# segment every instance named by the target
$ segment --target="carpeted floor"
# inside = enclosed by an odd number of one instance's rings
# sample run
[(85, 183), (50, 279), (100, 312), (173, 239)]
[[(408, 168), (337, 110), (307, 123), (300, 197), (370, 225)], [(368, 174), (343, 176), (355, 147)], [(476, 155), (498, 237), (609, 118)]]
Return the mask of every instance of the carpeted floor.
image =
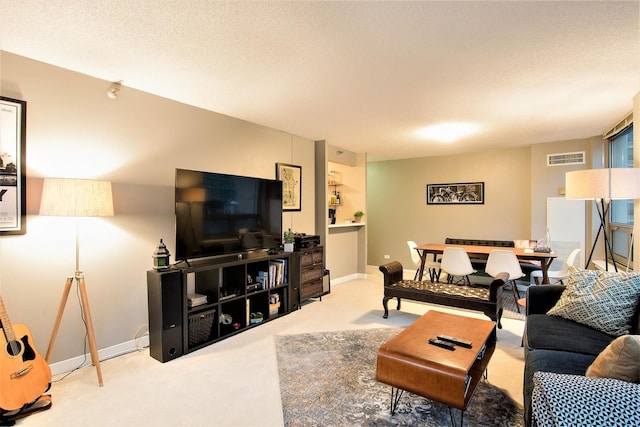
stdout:
[[(378, 347), (399, 332), (400, 328), (377, 328), (371, 329), (275, 336), (278, 368), (284, 419), (284, 425), (288, 427), (299, 426), (446, 426), (452, 423), (447, 406), (405, 391), (394, 416), (389, 415), (391, 387), (375, 380), (375, 370)], [(522, 426), (522, 408), (502, 390), (490, 384), (491, 375), (488, 382), (483, 381), (479, 384), (464, 416), (464, 426)], [(454, 409), (455, 421), (459, 425), (461, 412)]]

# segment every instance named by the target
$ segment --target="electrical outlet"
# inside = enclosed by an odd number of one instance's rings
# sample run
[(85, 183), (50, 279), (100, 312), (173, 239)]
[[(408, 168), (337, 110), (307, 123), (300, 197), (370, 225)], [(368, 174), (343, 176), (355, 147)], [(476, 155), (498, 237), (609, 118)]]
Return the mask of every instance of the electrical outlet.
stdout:
[(386, 254), (384, 255), (384, 259), (390, 259), (390, 255)]

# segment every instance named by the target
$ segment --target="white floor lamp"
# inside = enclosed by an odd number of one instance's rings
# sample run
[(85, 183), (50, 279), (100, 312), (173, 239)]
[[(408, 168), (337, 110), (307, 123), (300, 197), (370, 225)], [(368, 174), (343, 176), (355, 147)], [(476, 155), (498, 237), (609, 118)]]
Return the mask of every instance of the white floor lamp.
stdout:
[[(111, 186), (111, 182), (90, 180), (59, 178), (45, 178), (43, 187), (40, 210), (40, 215), (49, 216), (70, 216), (75, 217), (114, 216)], [(51, 336), (45, 359), (48, 361), (53, 348), (73, 280), (77, 283), (81, 298), (82, 309), (87, 329), (87, 334), (92, 363), (96, 368), (99, 386), (103, 385), (102, 375), (89, 304), (84, 276), (79, 266), (79, 234), (78, 219), (76, 219), (76, 269), (74, 275), (67, 277), (60, 305)]]
[(595, 169), (567, 172), (565, 176), (565, 195), (567, 199), (592, 200), (596, 201), (596, 206), (600, 220), (600, 225), (585, 267), (588, 268), (601, 233), (602, 233), (605, 241), (605, 268), (608, 272), (609, 260), (617, 273), (617, 266), (614, 260), (612, 247), (607, 232), (606, 224), (611, 200), (627, 200), (640, 198), (640, 168), (606, 168), (604, 169)]

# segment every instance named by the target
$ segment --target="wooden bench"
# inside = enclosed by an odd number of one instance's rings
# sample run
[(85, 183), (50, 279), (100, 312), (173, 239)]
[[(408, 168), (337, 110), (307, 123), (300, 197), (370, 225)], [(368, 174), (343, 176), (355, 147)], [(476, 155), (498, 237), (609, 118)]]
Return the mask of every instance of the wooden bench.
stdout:
[(384, 276), (384, 292), (383, 303), (384, 313), (383, 318), (388, 318), (388, 300), (397, 297), (397, 310), (401, 310), (401, 298), (422, 302), (473, 310), (482, 312), (498, 325), (501, 329), (501, 319), (503, 311), (502, 302), (502, 287), (508, 279), (508, 273), (502, 273), (491, 282), (489, 286), (475, 285), (468, 286), (426, 281), (403, 280), (403, 265), (396, 260), (378, 267)]

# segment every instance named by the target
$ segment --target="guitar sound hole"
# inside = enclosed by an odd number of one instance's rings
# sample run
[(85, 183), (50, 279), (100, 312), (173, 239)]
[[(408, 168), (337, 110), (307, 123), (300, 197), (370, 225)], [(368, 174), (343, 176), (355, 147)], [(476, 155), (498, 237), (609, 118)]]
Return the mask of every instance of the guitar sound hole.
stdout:
[(21, 343), (19, 341), (15, 340), (14, 341), (8, 342), (7, 345), (7, 353), (11, 356), (16, 356), (20, 354), (22, 347)]

